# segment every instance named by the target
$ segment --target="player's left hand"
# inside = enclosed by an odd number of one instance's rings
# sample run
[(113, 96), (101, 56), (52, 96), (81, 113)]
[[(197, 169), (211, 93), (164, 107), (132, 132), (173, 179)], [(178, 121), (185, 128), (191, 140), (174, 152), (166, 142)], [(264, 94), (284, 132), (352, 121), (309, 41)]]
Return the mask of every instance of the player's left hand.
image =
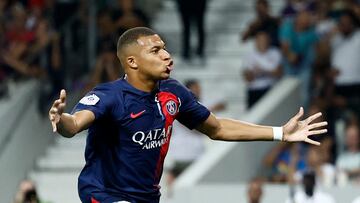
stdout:
[(301, 107), (298, 113), (287, 122), (283, 127), (283, 140), (287, 142), (294, 142), (303, 141), (312, 144), (316, 145), (320, 145), (320, 142), (315, 141), (309, 138), (307, 136), (322, 134), (327, 132), (327, 128), (323, 128), (329, 123), (325, 122), (327, 121), (321, 122), (312, 123), (313, 121), (322, 116), (321, 112), (315, 114), (303, 120), (300, 120), (304, 113), (304, 111), (302, 107)]

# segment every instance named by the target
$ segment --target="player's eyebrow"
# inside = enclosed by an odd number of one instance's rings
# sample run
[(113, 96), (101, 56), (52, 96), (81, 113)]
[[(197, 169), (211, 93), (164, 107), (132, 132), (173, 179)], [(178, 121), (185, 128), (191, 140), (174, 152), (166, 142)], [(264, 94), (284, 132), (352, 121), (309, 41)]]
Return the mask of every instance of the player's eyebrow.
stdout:
[(165, 48), (165, 44), (164, 43), (161, 45), (155, 45), (150, 48), (150, 50), (159, 49), (164, 49)]

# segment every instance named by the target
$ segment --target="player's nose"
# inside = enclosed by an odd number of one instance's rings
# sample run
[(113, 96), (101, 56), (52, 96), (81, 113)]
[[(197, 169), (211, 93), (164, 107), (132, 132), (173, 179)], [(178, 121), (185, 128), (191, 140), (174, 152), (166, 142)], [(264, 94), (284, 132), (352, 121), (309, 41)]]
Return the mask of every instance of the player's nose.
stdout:
[(162, 52), (161, 56), (163, 60), (170, 60), (171, 58), (171, 54), (166, 50), (162, 50)]

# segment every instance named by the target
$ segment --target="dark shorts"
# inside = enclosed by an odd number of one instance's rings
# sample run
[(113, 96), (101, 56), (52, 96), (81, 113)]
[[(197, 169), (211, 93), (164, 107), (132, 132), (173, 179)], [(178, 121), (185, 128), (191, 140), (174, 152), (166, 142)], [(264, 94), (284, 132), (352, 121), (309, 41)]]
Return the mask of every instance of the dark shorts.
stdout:
[(132, 200), (128, 198), (106, 198), (105, 200), (101, 201), (96, 200), (95, 198), (91, 198), (90, 202), (88, 203), (159, 203), (159, 197), (158, 199), (146, 200), (148, 201), (140, 200)]
[[(160, 199), (160, 195), (159, 197), (152, 197), (151, 199), (141, 198), (123, 197), (116, 197), (110, 196), (106, 197), (102, 196), (101, 198), (99, 197), (93, 197), (81, 198), (82, 201), (80, 202), (87, 203), (159, 203)], [(83, 197), (85, 196), (79, 195)]]

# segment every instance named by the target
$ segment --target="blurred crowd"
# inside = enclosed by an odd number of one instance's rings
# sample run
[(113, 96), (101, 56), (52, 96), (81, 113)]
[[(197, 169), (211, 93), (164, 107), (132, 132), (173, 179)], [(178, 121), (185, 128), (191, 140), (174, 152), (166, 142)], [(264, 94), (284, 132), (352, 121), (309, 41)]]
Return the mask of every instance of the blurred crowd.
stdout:
[[(1, 88), (0, 96), (5, 96), (7, 93), (7, 80), (23, 80), (27, 78), (39, 78), (39, 80), (48, 80), (51, 88), (59, 90), (63, 85), (62, 73), (62, 65), (61, 40), (59, 34), (56, 30), (56, 26), (52, 20), (55, 20), (55, 4), (51, 1), (32, 0), (26, 1), (11, 1), (2, 0), (0, 3), (0, 84)], [(59, 18), (58, 23), (62, 22)]]
[(300, 143), (296, 144), (280, 143), (276, 146), (264, 157), (263, 164), (266, 169), (261, 175), (266, 181), (286, 183), (300, 183), (304, 173), (310, 170), (315, 172), (318, 181), (322, 186), (343, 185), (349, 182), (360, 184), (360, 128), (359, 124), (360, 104), (360, 2), (355, 0), (288, 0), (278, 16), (272, 16), (269, 7), (269, 2), (265, 0), (257, 0), (255, 4), (256, 17), (241, 35), (241, 40), (246, 41), (250, 39), (254, 41), (254, 49), (244, 57), (244, 70), (242, 74), (247, 83), (248, 108), (250, 107), (276, 83), (280, 77), (287, 76), (295, 77), (301, 80), (301, 92), (302, 104), (307, 110), (307, 115), (311, 115), (319, 111), (323, 112), (323, 120), (328, 120), (328, 135), (313, 137), (323, 143), (319, 148)]
[[(306, 110), (307, 116), (319, 111), (324, 113), (323, 119), (329, 122), (327, 135), (313, 138), (322, 142), (320, 147), (309, 146), (301, 143), (297, 144), (279, 143), (264, 157), (263, 164), (266, 170), (259, 176), (266, 181), (285, 183), (298, 183), (302, 181), (305, 173), (310, 170), (315, 172), (318, 183), (325, 186), (342, 185), (352, 182), (360, 184), (360, 40), (360, 0), (285, 0), (284, 6), (278, 16), (271, 14), (269, 0), (254, 0), (255, 17), (241, 35), (241, 41), (253, 41), (254, 47), (243, 57), (244, 65), (242, 75), (247, 83), (247, 99), (248, 108), (252, 107), (281, 77), (287, 76), (298, 77), (301, 81), (301, 101)], [(0, 0), (0, 99), (6, 97), (8, 81), (18, 81), (35, 78), (42, 82), (39, 99), (39, 111), (47, 114), (49, 102), (58, 94), (61, 88), (74, 89), (86, 92), (99, 83), (114, 80), (123, 74), (116, 56), (116, 41), (123, 32), (130, 28), (138, 26), (151, 26), (152, 16), (135, 0), (66, 0)], [(195, 52), (198, 57), (205, 58), (204, 52), (206, 35), (204, 25), (204, 18), (206, 7), (206, 0), (201, 0), (195, 9), (192, 1), (176, 1), (183, 28), (182, 56), (184, 60), (190, 60), (192, 53), (190, 43), (190, 27), (195, 24), (198, 36), (198, 45)], [(170, 171), (169, 184), (191, 163), (198, 158), (198, 152), (184, 160), (180, 159)], [(94, 64), (90, 63), (90, 50), (91, 10), (92, 6), (95, 10), (95, 53)], [(195, 96), (199, 85), (197, 81), (189, 81), (189, 89), (195, 88)], [(192, 135), (197, 141), (199, 135)], [(198, 148), (203, 151), (201, 142)], [(225, 106), (220, 102), (221, 110)], [(184, 132), (189, 135), (195, 132)]]
[[(47, 113), (49, 102), (58, 94), (61, 88), (78, 89), (83, 92), (87, 91), (99, 83), (116, 79), (123, 74), (116, 56), (116, 42), (119, 36), (127, 29), (138, 26), (149, 26), (150, 20), (145, 9), (140, 9), (138, 1), (128, 0), (107, 0), (101, 1), (71, 0), (67, 1), (53, 0), (0, 0), (0, 99), (8, 96), (8, 81), (22, 81), (31, 78), (35, 78), (42, 82), (39, 99), (39, 109), (41, 113)], [(93, 57), (89, 52), (91, 44), (89, 31), (91, 26), (91, 17), (95, 18), (94, 23), (93, 41), (95, 45), (95, 53)], [(93, 7), (95, 15), (91, 16), (90, 12)], [(95, 57), (93, 64), (89, 62)]]

